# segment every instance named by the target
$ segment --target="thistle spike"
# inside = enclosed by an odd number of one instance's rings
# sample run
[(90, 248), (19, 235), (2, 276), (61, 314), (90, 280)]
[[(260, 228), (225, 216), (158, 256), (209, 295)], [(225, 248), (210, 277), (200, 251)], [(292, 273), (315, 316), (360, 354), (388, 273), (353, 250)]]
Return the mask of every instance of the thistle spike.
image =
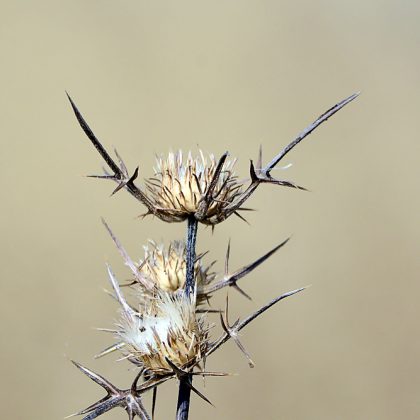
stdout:
[(242, 205), (253, 193), (261, 183), (268, 183), (305, 190), (305, 188), (301, 187), (290, 181), (278, 180), (272, 178), (270, 173), (279, 162), (297, 145), (323, 123), (326, 121), (337, 112), (356, 98), (361, 93), (356, 93), (341, 101), (329, 109), (320, 116), (311, 124), (306, 128), (291, 142), (264, 167), (255, 169), (253, 162), (251, 159), (250, 170), (251, 182), (247, 189), (233, 202), (228, 205), (225, 209), (224, 216), (225, 219), (238, 210)]
[(135, 277), (135, 279), (147, 289), (153, 290), (154, 286), (152, 282), (140, 273), (139, 269), (132, 260), (118, 239), (114, 234), (109, 226), (102, 217), (102, 222), (117, 248), (124, 261), (125, 265), (129, 268)]
[[(306, 289), (306, 286), (298, 289), (285, 293), (272, 300), (268, 303), (241, 321), (235, 323), (233, 327), (236, 333), (243, 329), (245, 327), (251, 322), (259, 316), (277, 303), (284, 299), (300, 292)], [(204, 356), (206, 358), (210, 355), (231, 338), (231, 334), (225, 332), (220, 338), (210, 345)]]
[(103, 377), (78, 363), (74, 361), (71, 361), (75, 366), (96, 383), (106, 390), (107, 395), (97, 402), (73, 415), (83, 415), (88, 414), (81, 420), (92, 420), (111, 410), (116, 407), (120, 407), (126, 410), (129, 420), (133, 420), (137, 416), (142, 420), (150, 420), (150, 417), (145, 409), (141, 400), (139, 389), (137, 387), (137, 383), (143, 372), (142, 370), (139, 372), (132, 384), (131, 388), (126, 390), (121, 390), (113, 385)]
[(250, 367), (252, 368), (256, 365), (251, 358), (250, 355), (240, 341), (238, 337), (238, 333), (235, 329), (235, 326), (239, 323), (239, 318), (231, 327), (228, 319), (228, 309), (229, 305), (228, 300), (228, 294), (226, 297), (226, 306), (224, 316), (221, 312), (220, 319), (222, 327), (226, 334), (227, 334), (233, 339), (235, 343), (247, 359)]
[[(202, 293), (209, 294), (228, 286), (238, 288), (237, 281), (251, 272), (264, 262), (287, 243), (291, 239), (287, 237), (287, 239), (253, 262), (245, 266), (231, 274), (226, 271), (226, 262), (225, 265), (225, 275), (223, 279), (207, 287)], [(228, 260), (230, 252), (230, 243), (229, 245), (229, 253), (226, 257)], [(244, 293), (241, 289), (240, 293)], [(249, 299), (249, 296), (245, 294)]]

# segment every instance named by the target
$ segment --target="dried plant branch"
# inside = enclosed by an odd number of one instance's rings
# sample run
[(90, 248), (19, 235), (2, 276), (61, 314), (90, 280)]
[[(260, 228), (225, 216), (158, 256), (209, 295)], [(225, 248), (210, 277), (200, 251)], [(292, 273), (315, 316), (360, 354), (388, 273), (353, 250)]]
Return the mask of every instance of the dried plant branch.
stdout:
[(247, 189), (232, 203), (225, 208), (225, 218), (228, 217), (239, 209), (242, 205), (252, 194), (261, 183), (268, 183), (301, 189), (305, 189), (289, 181), (279, 180), (275, 179), (270, 175), (273, 168), (298, 144), (318, 127), (346, 105), (355, 99), (360, 93), (356, 93), (338, 103), (325, 112), (306, 128), (291, 142), (262, 169), (262, 149), (260, 148), (258, 160), (261, 169), (256, 172), (252, 159), (250, 163), (250, 172), (251, 182)]
[[(199, 293), (204, 294), (210, 294), (215, 292), (225, 287), (230, 286), (238, 289), (237, 281), (251, 272), (255, 269), (261, 264), (265, 261), (288, 242), (290, 238), (287, 239), (275, 247), (267, 253), (252, 263), (245, 266), (231, 274), (229, 274), (228, 269), (228, 263), (230, 252), (230, 241), (229, 243), (225, 263), (225, 273), (224, 278), (216, 283), (209, 286)], [(249, 296), (245, 294), (245, 295), (250, 301), (251, 299)], [(240, 292), (243, 294), (245, 293), (240, 288)]]
[[(186, 277), (184, 293), (188, 296), (196, 293), (197, 288), (195, 282), (195, 274), (194, 270), (196, 257), (196, 241), (198, 226), (198, 222), (193, 215), (187, 219), (187, 244), (186, 267)], [(179, 377), (179, 385), (177, 407), (176, 416), (176, 420), (187, 420), (189, 415), (190, 399), (192, 390), (205, 399), (192, 385), (192, 374), (188, 374)], [(221, 166), (223, 166), (223, 160)]]
[(102, 178), (112, 179), (120, 183), (119, 185), (113, 193), (124, 187), (138, 200), (144, 204), (151, 213), (155, 213), (155, 209), (153, 205), (143, 192), (135, 186), (134, 181), (138, 174), (138, 169), (134, 172), (133, 176), (129, 176), (125, 166), (117, 153), (117, 156), (120, 161), (122, 168), (119, 167), (104, 148), (91, 129), (76, 106), (69, 94), (66, 92), (68, 98), (77, 119), (81, 127), (96, 149), (105, 161), (113, 173), (113, 176), (106, 175)]
[(310, 125), (306, 128), (290, 143), (277, 155), (273, 158), (271, 162), (267, 164), (265, 168), (260, 171), (263, 176), (270, 177), (270, 172), (284, 157), (288, 153), (298, 144), (306, 137), (310, 134), (320, 125), (327, 120), (346, 105), (355, 99), (361, 93), (355, 93), (346, 98), (335, 105), (325, 112), (320, 116)]
[(187, 244), (186, 267), (186, 271), (185, 292), (187, 296), (191, 294), (195, 293), (196, 288), (195, 281), (195, 275), (194, 270), (196, 258), (196, 241), (198, 225), (198, 221), (192, 216), (188, 217), (187, 236)]
[(288, 292), (274, 299), (264, 306), (241, 321), (236, 323), (232, 327), (230, 332), (226, 332), (217, 340), (212, 344), (210, 346), (205, 356), (208, 357), (222, 345), (232, 337), (232, 331), (236, 334), (256, 318), (277, 303), (282, 300), (286, 298), (302, 291), (306, 289), (306, 286), (298, 289)]
[(221, 312), (220, 319), (222, 327), (226, 334), (228, 334), (234, 341), (238, 347), (248, 360), (248, 365), (252, 368), (256, 365), (252, 360), (249, 354), (240, 341), (238, 337), (238, 332), (236, 328), (239, 322), (239, 317), (232, 326), (229, 323), (228, 306), (229, 308), (228, 296), (226, 296), (226, 304), (224, 316)]
[(141, 370), (136, 377), (130, 389), (125, 390), (121, 390), (113, 385), (102, 376), (74, 361), (72, 362), (78, 369), (103, 388), (104, 388), (107, 394), (104, 398), (73, 415), (86, 415), (82, 420), (92, 420), (116, 407), (120, 407), (126, 410), (129, 420), (132, 420), (136, 416), (143, 420), (150, 420), (150, 417), (144, 407), (140, 396), (141, 392), (137, 389), (137, 383), (143, 372)]

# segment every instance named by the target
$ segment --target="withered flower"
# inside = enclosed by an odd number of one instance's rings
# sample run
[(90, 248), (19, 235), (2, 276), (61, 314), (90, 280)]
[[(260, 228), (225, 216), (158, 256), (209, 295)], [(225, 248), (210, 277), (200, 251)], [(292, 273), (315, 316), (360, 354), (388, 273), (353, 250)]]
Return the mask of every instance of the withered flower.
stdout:
[(171, 293), (160, 290), (156, 292), (156, 296), (141, 299), (136, 307), (128, 305), (112, 272), (108, 266), (108, 274), (117, 299), (121, 306), (121, 316), (117, 324), (116, 337), (119, 342), (118, 347), (123, 350), (126, 358), (144, 369), (146, 373), (158, 376), (172, 372), (172, 368), (168, 361), (181, 369), (197, 365), (200, 361), (207, 348), (208, 327), (205, 322), (204, 316), (196, 313), (195, 295), (186, 296), (182, 293)]
[[(193, 157), (190, 152), (184, 162), (182, 151), (175, 153), (170, 153), (166, 159), (158, 158), (154, 177), (146, 180), (147, 188), (150, 194), (149, 198), (157, 209), (166, 209), (167, 214), (171, 214), (174, 222), (182, 221), (191, 215), (197, 215), (203, 223), (212, 225), (222, 218), (226, 207), (231, 204), (241, 195), (243, 183), (237, 179), (233, 171), (235, 161), (226, 160), (227, 155), (223, 157), (224, 164), (218, 162), (212, 154), (206, 158), (201, 150), (200, 157)], [(207, 196), (210, 189), (213, 191), (211, 199), (208, 204)]]
[(271, 172), (284, 156), (321, 124), (359, 95), (353, 94), (328, 110), (303, 131), (288, 145), (265, 166), (263, 166), (261, 148), (256, 168), (251, 160), (250, 167), (250, 180), (247, 187), (243, 189), (243, 182), (238, 180), (233, 171), (234, 161), (227, 160), (228, 152), (224, 153), (218, 161), (211, 155), (207, 160), (202, 154), (200, 158), (192, 158), (190, 153), (184, 163), (181, 152), (171, 153), (167, 159), (158, 159), (155, 175), (146, 181), (149, 194), (136, 186), (134, 182), (138, 176), (138, 167), (131, 176), (120, 155), (115, 151), (119, 165), (114, 161), (94, 134), (69, 95), (68, 97), (79, 124), (107, 164), (112, 172), (93, 177), (113, 180), (118, 184), (113, 193), (125, 188), (138, 200), (146, 206), (147, 210), (146, 214), (152, 214), (167, 222), (181, 222), (192, 217), (202, 223), (213, 226), (223, 221), (231, 215), (235, 214), (242, 218), (238, 212), (243, 209), (243, 205), (261, 183), (266, 183), (296, 188), (305, 189), (292, 182), (273, 178)]
[[(171, 242), (167, 248), (162, 244), (157, 244), (153, 241), (149, 241), (148, 245), (144, 246), (144, 259), (140, 261), (139, 268), (139, 272), (143, 275), (153, 280), (157, 289), (170, 292), (175, 292), (184, 288), (186, 279), (186, 263), (185, 259), (186, 253), (186, 245), (185, 241), (176, 240)], [(197, 286), (201, 289), (213, 281), (216, 274), (210, 271), (210, 266), (204, 267), (202, 263), (202, 259), (198, 258), (195, 263), (194, 267)]]

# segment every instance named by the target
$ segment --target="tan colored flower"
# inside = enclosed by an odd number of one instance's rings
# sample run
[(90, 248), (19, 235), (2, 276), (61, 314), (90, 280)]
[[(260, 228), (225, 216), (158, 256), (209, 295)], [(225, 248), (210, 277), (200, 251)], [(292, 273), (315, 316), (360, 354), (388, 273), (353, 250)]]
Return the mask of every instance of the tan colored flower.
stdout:
[(207, 348), (208, 329), (202, 316), (196, 314), (196, 304), (194, 295), (188, 297), (183, 293), (174, 293), (158, 290), (155, 296), (143, 299), (138, 304), (138, 308), (134, 308), (127, 303), (112, 272), (108, 269), (110, 279), (117, 299), (121, 306), (121, 315), (117, 325), (116, 337), (119, 341), (119, 348), (122, 348), (126, 357), (136, 364), (141, 366), (154, 375), (162, 375), (173, 371), (171, 364), (184, 369), (198, 364), (205, 353)]
[(189, 215), (194, 215), (203, 223), (211, 225), (217, 223), (223, 217), (224, 209), (235, 201), (241, 194), (243, 183), (238, 180), (234, 173), (235, 160), (231, 161), (227, 160), (220, 166), (213, 155), (206, 157), (200, 150), (200, 157), (192, 157), (191, 151), (184, 160), (182, 152), (170, 153), (166, 159), (158, 158), (154, 177), (145, 181), (150, 194), (148, 197), (158, 211), (165, 213), (172, 221), (177, 222), (185, 220)]
[[(139, 270), (142, 275), (152, 280), (159, 290), (170, 292), (174, 292), (184, 288), (186, 277), (186, 263), (185, 259), (186, 253), (186, 246), (185, 241), (172, 241), (167, 248), (161, 244), (159, 245), (150, 240), (148, 245), (144, 247), (145, 254), (144, 260), (140, 262)], [(198, 287), (202, 288), (209, 284), (215, 278), (215, 274), (209, 271), (210, 266), (206, 268), (202, 266), (201, 259), (198, 259), (195, 264), (195, 277)]]

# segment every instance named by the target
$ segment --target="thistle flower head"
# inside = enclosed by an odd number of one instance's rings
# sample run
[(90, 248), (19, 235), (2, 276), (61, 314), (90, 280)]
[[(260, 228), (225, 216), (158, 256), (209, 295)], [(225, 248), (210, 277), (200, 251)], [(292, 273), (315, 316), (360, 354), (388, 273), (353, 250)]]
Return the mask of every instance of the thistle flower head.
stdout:
[(154, 297), (145, 298), (140, 301), (137, 308), (128, 305), (112, 272), (109, 270), (110, 279), (116, 296), (121, 306), (121, 315), (117, 325), (117, 337), (126, 357), (137, 365), (141, 366), (148, 372), (156, 376), (172, 372), (171, 364), (175, 365), (180, 368), (186, 368), (197, 364), (206, 350), (208, 330), (203, 317), (196, 314), (196, 303), (194, 295), (187, 296), (183, 293), (171, 293), (158, 289)]
[[(170, 292), (175, 292), (184, 288), (186, 277), (186, 263), (185, 259), (186, 253), (186, 245), (185, 241), (172, 241), (167, 248), (162, 244), (157, 244), (150, 240), (148, 245), (144, 247), (145, 254), (144, 260), (140, 262), (139, 270), (141, 275), (152, 280), (158, 290)], [(209, 267), (204, 268), (199, 258), (195, 263), (195, 277), (198, 287), (202, 287), (208, 284), (215, 278), (215, 274), (209, 271)]]
[(200, 157), (193, 157), (190, 151), (184, 160), (183, 153), (179, 151), (175, 153), (170, 152), (166, 159), (161, 157), (157, 159), (154, 176), (146, 181), (150, 195), (148, 197), (158, 211), (165, 214), (170, 221), (178, 222), (184, 220), (191, 215), (196, 215), (202, 223), (212, 225), (218, 223), (223, 217), (224, 210), (228, 205), (232, 204), (241, 193), (243, 183), (238, 180), (234, 173), (235, 160), (223, 160), (224, 164), (220, 165), (213, 155), (206, 157), (200, 150)]

